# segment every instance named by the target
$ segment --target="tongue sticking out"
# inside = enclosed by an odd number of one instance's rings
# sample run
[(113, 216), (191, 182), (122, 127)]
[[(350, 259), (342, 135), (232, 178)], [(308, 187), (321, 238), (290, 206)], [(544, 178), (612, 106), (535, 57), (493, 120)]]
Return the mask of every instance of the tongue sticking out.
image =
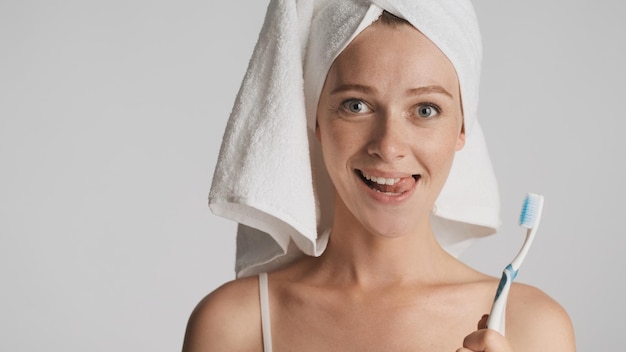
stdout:
[(399, 181), (393, 185), (384, 185), (364, 179), (364, 181), (370, 188), (383, 193), (401, 194), (411, 189), (415, 184), (419, 178), (419, 176), (415, 176), (413, 177), (407, 177), (403, 178)]

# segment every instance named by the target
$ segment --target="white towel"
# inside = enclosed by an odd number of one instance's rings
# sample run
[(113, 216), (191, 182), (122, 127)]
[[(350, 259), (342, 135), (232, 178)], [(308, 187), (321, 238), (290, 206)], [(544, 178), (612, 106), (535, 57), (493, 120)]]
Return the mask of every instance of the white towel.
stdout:
[(272, 0), (268, 7), (264, 24), (225, 131), (209, 197), (210, 208), (216, 214), (238, 222), (236, 270), (238, 278), (277, 268), (303, 254), (318, 256), (325, 250), (332, 220), (333, 189), (323, 164), (320, 146), (314, 135), (317, 102), (327, 73), (336, 56), (364, 29), (379, 17), (383, 9), (407, 20), (437, 45), (453, 64), (460, 81), (466, 139), (465, 147), (456, 154), (449, 178), (436, 202), (432, 218), (434, 232), (444, 249), (457, 256), (476, 238), (494, 233), (499, 224), (499, 198), (496, 181), (480, 126), (476, 120), (482, 47), (475, 14), (470, 0)]

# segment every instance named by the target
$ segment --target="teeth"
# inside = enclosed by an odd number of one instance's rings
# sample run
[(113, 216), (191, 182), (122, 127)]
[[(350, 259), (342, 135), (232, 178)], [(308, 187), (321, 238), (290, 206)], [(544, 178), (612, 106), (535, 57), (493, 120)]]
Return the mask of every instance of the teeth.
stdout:
[(366, 174), (362, 172), (362, 175), (365, 179), (378, 184), (383, 185), (393, 185), (400, 181), (400, 178), (388, 178), (372, 176)]

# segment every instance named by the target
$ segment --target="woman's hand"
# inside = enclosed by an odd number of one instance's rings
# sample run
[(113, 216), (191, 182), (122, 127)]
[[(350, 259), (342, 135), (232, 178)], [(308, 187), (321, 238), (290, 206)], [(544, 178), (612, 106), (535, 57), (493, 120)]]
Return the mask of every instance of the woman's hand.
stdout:
[(463, 348), (458, 349), (456, 352), (513, 352), (506, 338), (494, 330), (487, 329), (486, 325), (489, 314), (484, 314), (478, 323), (478, 330), (466, 336), (463, 342)]

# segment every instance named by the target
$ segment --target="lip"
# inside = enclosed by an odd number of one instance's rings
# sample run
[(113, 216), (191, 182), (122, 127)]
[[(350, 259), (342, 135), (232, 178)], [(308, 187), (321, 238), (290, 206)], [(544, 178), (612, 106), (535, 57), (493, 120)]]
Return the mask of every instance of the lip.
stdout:
[[(392, 172), (377, 170), (355, 169), (354, 172), (359, 182), (369, 196), (379, 202), (386, 204), (397, 204), (402, 202), (411, 196), (419, 183), (421, 176), (422, 175), (399, 172)], [(411, 188), (400, 193), (384, 193), (371, 188), (366, 182), (363, 174), (379, 178), (394, 179), (400, 179), (399, 183), (404, 179), (413, 178), (415, 181)]]

